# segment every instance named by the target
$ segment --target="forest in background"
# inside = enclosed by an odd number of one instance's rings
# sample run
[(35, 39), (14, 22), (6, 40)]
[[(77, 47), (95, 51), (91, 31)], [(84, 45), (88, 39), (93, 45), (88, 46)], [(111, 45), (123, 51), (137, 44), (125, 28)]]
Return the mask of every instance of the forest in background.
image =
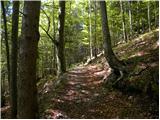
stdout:
[[(140, 1), (107, 1), (78, 0), (72, 1), (53, 1), (49, 0), (47, 1), (23, 1), (1, 1), (1, 107), (9, 106), (10, 114), (11, 118), (39, 118), (38, 110), (39, 100), (39, 92), (36, 88), (43, 83), (44, 84), (54, 78), (54, 81), (58, 81), (63, 75), (65, 73), (79, 66), (84, 66), (90, 64), (95, 60), (102, 56), (105, 57), (107, 62), (112, 70), (111, 78), (107, 77), (103, 77), (104, 81), (108, 79), (114, 84), (116, 84), (123, 79), (129, 74), (128, 71), (127, 64), (124, 59), (125, 57), (122, 58), (116, 55), (122, 52), (126, 53), (130, 50), (123, 51), (121, 49), (115, 53), (115, 49), (124, 44), (131, 45), (134, 39), (146, 33), (151, 32), (159, 27), (159, 1), (150, 1), (146, 0)], [(106, 76), (108, 72), (103, 75)], [(134, 48), (138, 47), (133, 45)], [(119, 86), (124, 86), (120, 84)]]

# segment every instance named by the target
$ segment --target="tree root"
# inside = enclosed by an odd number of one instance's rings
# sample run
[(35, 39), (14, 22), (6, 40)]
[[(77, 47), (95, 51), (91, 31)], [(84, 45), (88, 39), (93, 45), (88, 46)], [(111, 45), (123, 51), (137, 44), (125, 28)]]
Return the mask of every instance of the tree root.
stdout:
[(120, 70), (119, 73), (120, 73), (120, 77), (118, 77), (118, 79), (111, 85), (114, 85), (119, 81), (123, 79), (124, 75), (123, 71)]
[(105, 83), (108, 87), (109, 84), (109, 86), (113, 86), (118, 82), (124, 78), (124, 73), (126, 73), (122, 70), (117, 70), (117, 72), (112, 71), (112, 72), (108, 77), (103, 80), (104, 81), (104, 85)]

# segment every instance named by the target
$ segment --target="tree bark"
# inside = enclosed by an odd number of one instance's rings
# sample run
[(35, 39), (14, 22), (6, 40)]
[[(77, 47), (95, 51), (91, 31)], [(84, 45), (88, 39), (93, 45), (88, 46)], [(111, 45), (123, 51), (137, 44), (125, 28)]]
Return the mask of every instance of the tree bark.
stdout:
[(157, 13), (156, 9), (157, 9), (156, 5), (157, 5), (155, 1), (154, 8), (154, 12), (155, 24), (155, 29), (157, 25)]
[(137, 16), (138, 14), (137, 23), (137, 33), (140, 34), (140, 24), (139, 11), (139, 2), (140, 4), (139, 0), (137, 0)]
[(151, 27), (150, 18), (150, 2), (149, 0), (147, 5), (148, 11), (148, 23), (149, 31), (151, 31)]
[(159, 1), (155, 1), (155, 7), (154, 5), (155, 9), (154, 12), (155, 10), (155, 28), (157, 28), (159, 24), (159, 14), (156, 13), (159, 11)]
[(109, 29), (108, 22), (107, 13), (106, 6), (106, 2), (104, 1), (100, 1), (101, 15), (102, 23), (103, 37), (104, 47), (104, 51), (105, 57), (109, 65), (114, 71), (117, 75), (117, 71), (119, 74), (119, 71), (124, 71), (124, 66), (122, 64), (117, 58), (113, 52), (111, 45), (111, 41)]
[(4, 27), (4, 32), (5, 36), (4, 34), (5, 42), (6, 51), (7, 65), (8, 76), (8, 80), (9, 90), (10, 88), (10, 62), (9, 55), (10, 57), (9, 53), (9, 49), (8, 38), (8, 33), (7, 29), (8, 31), (7, 26), (6, 12), (4, 4), (4, 1), (1, 1), (2, 10), (2, 14)]
[(18, 47), (17, 49), (18, 37), (18, 29), (19, 13), (19, 1), (13, 1), (13, 7), (12, 22), (12, 29), (11, 44), (12, 47), (11, 52), (11, 78), (10, 76), (11, 80), (11, 92), (10, 90), (11, 94), (11, 117), (15, 119), (17, 114), (17, 51)]
[[(55, 11), (54, 13), (55, 9), (54, 6), (55, 8), (54, 4), (54, 0), (53, 2), (53, 38), (55, 42), (56, 38), (56, 30), (55, 17), (54, 15)], [(53, 60), (54, 58), (53, 62), (53, 66), (56, 70), (56, 47), (53, 41), (53, 55), (54, 53), (53, 58), (54, 56)]]
[(31, 119), (38, 118), (38, 110), (37, 95), (36, 76), (36, 63), (38, 52), (37, 54), (38, 46), (38, 42), (40, 37), (39, 32), (39, 22), (40, 10), (40, 6), (41, 2), (39, 1), (24, 1), (24, 9), (23, 7), (24, 14), (22, 20), (22, 34), (21, 32), (22, 37), (20, 43), (20, 61), (19, 78), (17, 83), (18, 91), (18, 108), (17, 110), (18, 114), (18, 118), (23, 119)]
[(125, 22), (124, 9), (122, 0), (120, 0), (121, 13), (122, 21), (123, 34), (125, 42), (127, 42), (127, 37), (125, 25)]
[(93, 56), (92, 45), (92, 33), (91, 20), (91, 2), (92, 1), (88, 0), (89, 10), (88, 14), (89, 20), (89, 39), (90, 53), (90, 60)]
[(129, 15), (130, 27), (130, 37), (131, 39), (133, 34), (132, 31), (132, 16), (131, 5), (131, 1), (128, 1), (129, 5)]
[(61, 24), (57, 26), (61, 26), (57, 29), (59, 29), (59, 37), (58, 39), (56, 35), (55, 34), (56, 38), (52, 37), (48, 32), (48, 31), (43, 28), (43, 26), (40, 26), (46, 33), (48, 36), (52, 41), (56, 48), (56, 55), (57, 67), (56, 65), (57, 69), (57, 74), (58, 76), (63, 73), (66, 72), (66, 64), (64, 51), (65, 47), (64, 36), (64, 31), (65, 15), (65, 1), (59, 1), (60, 10), (58, 11), (60, 11), (59, 16), (59, 24)]
[(66, 67), (65, 56), (64, 51), (65, 47), (64, 36), (64, 31), (65, 17), (65, 1), (59, 1), (60, 10), (59, 19), (60, 24), (59, 31), (59, 38), (57, 46), (56, 44), (57, 58), (57, 64), (58, 72), (57, 74), (59, 75), (65, 72), (66, 72)]
[(97, 17), (96, 19), (97, 15), (97, 9), (96, 0), (94, 3), (95, 6), (94, 7), (95, 18), (94, 19), (95, 24), (94, 22), (94, 31), (95, 29), (94, 34), (94, 56), (97, 57), (97, 40), (96, 36), (97, 28), (97, 19), (96, 21)]

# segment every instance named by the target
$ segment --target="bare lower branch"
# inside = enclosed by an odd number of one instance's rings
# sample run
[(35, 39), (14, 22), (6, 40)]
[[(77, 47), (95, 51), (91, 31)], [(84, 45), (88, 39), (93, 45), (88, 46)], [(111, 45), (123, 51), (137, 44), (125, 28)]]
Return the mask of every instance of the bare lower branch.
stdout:
[(19, 13), (26, 17), (26, 14), (22, 13), (24, 12), (19, 11)]
[(47, 14), (44, 9), (41, 8), (42, 12), (44, 13), (48, 20), (48, 25), (47, 32), (49, 32), (50, 28), (50, 22), (51, 24), (50, 19), (50, 18)]
[(52, 41), (55, 45), (58, 45), (58, 42), (55, 40), (54, 39), (48, 32), (44, 27), (43, 28), (41, 24), (40, 26), (42, 29)]

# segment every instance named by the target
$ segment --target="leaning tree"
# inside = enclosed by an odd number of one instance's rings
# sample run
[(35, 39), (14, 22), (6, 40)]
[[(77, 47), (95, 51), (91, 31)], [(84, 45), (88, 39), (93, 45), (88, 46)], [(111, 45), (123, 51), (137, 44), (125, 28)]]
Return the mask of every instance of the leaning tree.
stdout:
[(101, 15), (102, 23), (103, 39), (104, 45), (104, 49), (105, 57), (109, 65), (113, 71), (114, 74), (118, 77), (116, 81), (113, 82), (115, 83), (121, 79), (123, 78), (123, 74), (125, 70), (125, 67), (121, 61), (119, 60), (118, 59), (115, 55), (112, 49), (111, 43), (110, 30), (109, 32), (108, 20), (107, 16), (106, 3), (105, 1), (100, 1)]

